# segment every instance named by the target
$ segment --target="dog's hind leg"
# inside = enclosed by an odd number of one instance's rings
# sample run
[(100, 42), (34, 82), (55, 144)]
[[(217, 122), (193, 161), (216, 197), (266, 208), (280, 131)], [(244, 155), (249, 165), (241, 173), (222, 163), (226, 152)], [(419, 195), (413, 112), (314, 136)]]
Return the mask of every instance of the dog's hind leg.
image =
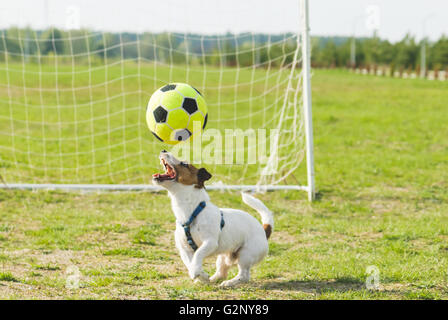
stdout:
[(220, 286), (226, 287), (230, 287), (235, 286), (242, 283), (248, 282), (250, 279), (250, 269), (255, 262), (250, 254), (250, 249), (247, 247), (241, 249), (239, 253), (237, 262), (239, 271), (237, 275), (232, 279), (223, 282)]
[(239, 272), (238, 273), (233, 279), (222, 282), (220, 286), (227, 287), (231, 287), (244, 283), (248, 282), (250, 279), (250, 265), (243, 265), (240, 263), (238, 263)]
[(210, 281), (213, 282), (218, 281), (218, 280), (227, 278), (229, 268), (231, 267), (231, 264), (228, 264), (227, 257), (225, 254), (222, 254), (217, 257), (216, 266), (216, 271), (214, 275), (210, 278)]
[(254, 241), (247, 243), (244, 247), (239, 250), (237, 260), (238, 267), (239, 271), (236, 277), (227, 281), (225, 281), (220, 285), (226, 287), (235, 286), (242, 283), (248, 282), (250, 279), (250, 268), (259, 262), (266, 256), (268, 249), (267, 243), (266, 239), (263, 239), (259, 241)]

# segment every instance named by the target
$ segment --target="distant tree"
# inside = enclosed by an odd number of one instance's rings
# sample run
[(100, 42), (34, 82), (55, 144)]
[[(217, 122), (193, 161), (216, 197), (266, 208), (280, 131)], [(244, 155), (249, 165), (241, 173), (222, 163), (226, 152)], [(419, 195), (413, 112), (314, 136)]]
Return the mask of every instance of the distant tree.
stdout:
[(22, 52), (22, 45), (19, 40), (20, 29), (16, 28), (11, 28), (8, 30), (3, 30), (1, 34), (0, 45), (0, 49), (2, 52), (2, 59), (4, 59), (6, 54), (10, 58), (15, 59), (19, 59)]
[(417, 63), (417, 59), (419, 55), (420, 47), (415, 43), (415, 38), (408, 34), (404, 39), (399, 42), (395, 44), (396, 50), (396, 56), (394, 60), (395, 64), (398, 68), (410, 69), (415, 69)]
[(137, 39), (137, 35), (133, 33), (123, 33), (119, 35), (120, 51), (120, 56), (121, 54), (123, 59), (135, 59), (139, 56), (138, 50)]
[(319, 61), (321, 66), (326, 67), (333, 67), (337, 66), (337, 62), (339, 61), (339, 55), (338, 50), (333, 40), (329, 40), (331, 41), (326, 42), (325, 46), (321, 49), (320, 56), (319, 54), (318, 61)]
[(369, 38), (364, 41), (364, 47), (363, 45), (365, 59), (364, 63), (369, 66), (376, 65), (380, 63), (381, 63), (382, 58), (381, 51), (381, 41), (378, 37), (374, 36), (376, 37)]
[(101, 38), (97, 47), (95, 50), (96, 51), (98, 56), (105, 59), (114, 58), (120, 56), (121, 52), (120, 46), (120, 42), (118, 34), (108, 33), (104, 33)]
[(96, 50), (98, 46), (97, 42), (93, 34), (87, 30), (71, 30), (67, 32), (66, 48), (65, 51), (70, 54), (78, 56), (85, 56)]
[(59, 30), (55, 28), (51, 28), (42, 34), (41, 38), (44, 40), (43, 44), (41, 48), (41, 53), (45, 55), (51, 52), (52, 52), (56, 55), (59, 55), (64, 53), (65, 46), (64, 43), (64, 37), (62, 31)]
[(155, 35), (151, 33), (145, 32), (140, 37), (140, 50), (141, 56), (142, 58), (147, 60), (154, 61), (156, 58), (157, 48), (155, 39), (156, 37)]
[(429, 59), (429, 64), (431, 68), (443, 69), (448, 68), (448, 38), (444, 34), (438, 41), (431, 46), (430, 51)]
[(273, 67), (279, 67), (284, 65), (287, 63), (285, 53), (287, 49), (279, 43), (276, 43), (268, 47), (268, 53), (270, 58), (270, 62), (268, 63)]
[(255, 62), (255, 52), (253, 49), (252, 43), (248, 42), (247, 42), (240, 46), (239, 48), (237, 57), (239, 65), (242, 66), (250, 66), (254, 64)]
[(394, 59), (395, 55), (395, 48), (389, 41), (385, 40), (384, 40), (380, 42), (379, 47), (379, 51), (378, 62), (381, 64), (386, 65), (390, 65)]
[[(67, 32), (54, 28), (44, 31), (37, 31), (26, 28), (13, 27), (6, 30), (0, 30), (0, 60), (10, 59), (31, 62), (39, 61), (40, 56), (65, 54), (67, 58), (57, 60), (67, 63), (75, 59), (77, 64), (87, 62), (99, 64), (106, 59), (135, 59), (139, 57), (148, 61), (158, 61), (170, 64), (208, 64), (218, 66), (246, 66), (259, 65), (266, 68), (289, 66), (293, 59), (297, 44), (293, 34), (282, 34), (274, 35), (245, 33), (241, 34), (210, 35), (171, 33), (167, 32), (159, 33), (94, 33), (88, 30), (71, 30)], [(420, 59), (422, 42), (417, 43), (412, 35), (407, 34), (401, 41), (394, 43), (376, 37), (355, 39), (356, 47), (356, 64), (361, 67), (368, 67), (386, 64), (395, 70), (415, 69), (420, 67)], [(313, 67), (346, 67), (350, 63), (352, 39), (347, 37), (311, 37), (311, 62)], [(448, 68), (448, 36), (442, 36), (438, 41), (426, 44), (428, 68), (444, 69)]]
[(338, 46), (338, 50), (336, 62), (336, 66), (339, 67), (343, 67), (348, 66), (350, 65), (351, 45), (351, 40), (347, 40)]
[(237, 49), (235, 45), (235, 41), (232, 38), (233, 34), (227, 33), (224, 38), (221, 42), (220, 44), (223, 63), (227, 66), (236, 66), (237, 64)]

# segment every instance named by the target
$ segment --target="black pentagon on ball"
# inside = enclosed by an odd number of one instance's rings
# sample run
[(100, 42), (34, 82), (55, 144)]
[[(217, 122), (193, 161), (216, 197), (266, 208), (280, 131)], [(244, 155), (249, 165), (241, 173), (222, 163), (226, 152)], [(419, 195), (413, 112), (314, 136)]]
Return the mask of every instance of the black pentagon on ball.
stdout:
[(175, 132), (175, 134), (174, 139), (178, 141), (184, 141), (188, 139), (191, 136), (191, 132), (187, 129), (182, 129)]
[(195, 99), (189, 98), (184, 98), (183, 105), (182, 103), (182, 108), (186, 111), (187, 111), (188, 114), (192, 114), (198, 110), (197, 104)]
[(167, 117), (168, 113), (162, 106), (158, 106), (153, 112), (154, 117), (157, 123), (162, 123), (166, 122)]
[(176, 85), (174, 84), (170, 84), (166, 85), (160, 89), (162, 92), (171, 91), (169, 90), (174, 90), (176, 87)]

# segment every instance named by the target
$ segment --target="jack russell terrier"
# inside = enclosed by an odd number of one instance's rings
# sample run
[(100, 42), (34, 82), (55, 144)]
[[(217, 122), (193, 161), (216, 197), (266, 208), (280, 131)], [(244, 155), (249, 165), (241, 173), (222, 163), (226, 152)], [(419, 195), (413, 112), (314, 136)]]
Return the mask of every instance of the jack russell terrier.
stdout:
[[(238, 265), (239, 272), (233, 279), (222, 282), (221, 286), (229, 287), (250, 281), (250, 268), (263, 259), (268, 253), (268, 239), (273, 229), (273, 214), (261, 201), (246, 193), (242, 193), (243, 201), (261, 215), (262, 225), (251, 215), (241, 210), (225, 208), (220, 209), (212, 203), (204, 187), (204, 182), (211, 178), (211, 174), (204, 168), (198, 169), (192, 165), (177, 159), (168, 152), (162, 151), (159, 157), (166, 173), (153, 174), (153, 183), (167, 189), (171, 201), (172, 209), (177, 220), (177, 224), (175, 232), (175, 241), (182, 260), (188, 270), (190, 278), (201, 282), (216, 281), (227, 278), (229, 268), (234, 264)], [(204, 271), (202, 265), (205, 258), (212, 255), (218, 255), (216, 263), (216, 273), (211, 277)]]

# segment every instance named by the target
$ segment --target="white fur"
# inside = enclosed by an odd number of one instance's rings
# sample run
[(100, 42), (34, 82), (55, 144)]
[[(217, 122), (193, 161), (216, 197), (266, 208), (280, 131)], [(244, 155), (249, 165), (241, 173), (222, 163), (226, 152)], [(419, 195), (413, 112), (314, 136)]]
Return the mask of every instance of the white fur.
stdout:
[[(166, 188), (171, 199), (172, 210), (178, 222), (175, 232), (175, 241), (181, 257), (192, 279), (203, 281), (215, 281), (226, 278), (229, 268), (236, 263), (240, 271), (235, 278), (223, 282), (221, 286), (232, 286), (249, 281), (251, 267), (262, 260), (268, 254), (268, 243), (264, 229), (256, 219), (248, 213), (241, 210), (225, 208), (220, 209), (212, 203), (205, 189), (196, 187), (192, 185), (184, 185), (175, 181), (160, 181), (153, 180), (154, 183)], [(263, 224), (270, 224), (273, 228), (273, 215), (261, 201), (243, 192), (243, 201), (261, 214)], [(199, 248), (194, 252), (187, 241), (182, 224), (186, 222), (201, 201), (206, 201), (206, 206), (190, 226), (190, 231), (194, 241)], [(216, 273), (210, 278), (203, 270), (202, 265), (205, 258), (213, 255), (218, 255), (216, 263)], [(178, 160), (169, 153), (163, 151), (161, 156), (169, 165), (179, 164)], [(224, 229), (220, 228), (222, 210), (225, 223)]]
[(242, 198), (245, 203), (254, 209), (260, 214), (262, 219), (262, 223), (270, 225), (273, 230), (274, 224), (273, 215), (271, 211), (263, 204), (263, 202), (247, 193), (242, 192)]

